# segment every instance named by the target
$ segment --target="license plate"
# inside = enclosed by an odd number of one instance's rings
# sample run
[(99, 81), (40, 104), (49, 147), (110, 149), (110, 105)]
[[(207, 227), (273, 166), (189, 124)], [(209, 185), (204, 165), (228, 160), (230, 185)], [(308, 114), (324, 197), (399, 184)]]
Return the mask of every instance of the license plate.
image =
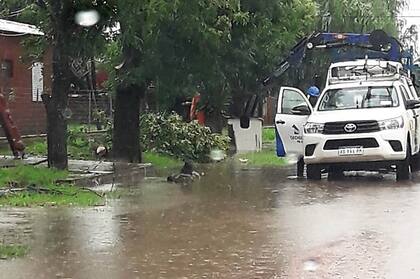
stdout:
[(359, 155), (363, 155), (363, 147), (359, 146), (360, 147), (340, 147), (338, 151), (338, 155), (341, 156), (350, 156)]

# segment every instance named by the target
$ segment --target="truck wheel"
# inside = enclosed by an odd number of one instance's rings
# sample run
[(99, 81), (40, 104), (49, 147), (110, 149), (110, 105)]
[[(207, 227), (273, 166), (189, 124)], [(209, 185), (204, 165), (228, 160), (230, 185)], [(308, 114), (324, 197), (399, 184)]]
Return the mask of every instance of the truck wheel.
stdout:
[(312, 180), (321, 180), (321, 168), (317, 165), (307, 165), (307, 179)]
[(407, 142), (407, 147), (406, 156), (405, 160), (401, 161), (397, 164), (396, 175), (396, 179), (397, 181), (401, 181), (408, 180), (410, 177), (410, 169), (411, 149), (410, 144), (411, 143)]
[(415, 172), (420, 171), (420, 154), (418, 153), (413, 156), (411, 156), (411, 163), (410, 161), (411, 172)]

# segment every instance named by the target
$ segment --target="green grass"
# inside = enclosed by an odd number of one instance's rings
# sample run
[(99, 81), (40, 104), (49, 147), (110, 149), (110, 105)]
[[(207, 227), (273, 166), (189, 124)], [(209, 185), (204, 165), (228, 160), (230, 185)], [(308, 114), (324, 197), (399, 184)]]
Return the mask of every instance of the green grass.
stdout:
[(248, 160), (247, 164), (252, 166), (263, 167), (274, 167), (285, 166), (286, 163), (284, 159), (277, 157), (277, 156), (274, 150), (262, 150), (264, 151), (244, 154), (240, 154), (236, 156), (236, 160), (242, 159), (246, 159)]
[(147, 163), (151, 163), (154, 167), (160, 169), (171, 168), (175, 168), (182, 167), (183, 163), (182, 161), (172, 157), (165, 155), (153, 152), (144, 152), (143, 155), (143, 162)]
[(276, 128), (264, 128), (263, 131), (263, 142), (266, 143), (270, 142), (274, 142), (276, 138), (275, 129)]
[(0, 206), (14, 206), (19, 207), (42, 206), (58, 206), (71, 205), (88, 206), (97, 205), (102, 202), (102, 198), (94, 193), (69, 184), (59, 184), (55, 181), (63, 180), (67, 178), (68, 174), (67, 172), (40, 167), (19, 165), (12, 168), (4, 168), (0, 169), (0, 188), (18, 188), (24, 190), (4, 195), (0, 197)]
[[(87, 144), (82, 144), (78, 143), (78, 146), (70, 144), (68, 146), (68, 154), (69, 152), (71, 158), (85, 160), (94, 160), (93, 151), (92, 153), (91, 147)], [(30, 154), (36, 156), (46, 156), (47, 154), (47, 142), (44, 140), (37, 140), (39, 141), (30, 142), (26, 145), (25, 152), (25, 153)], [(9, 150), (8, 153), (12, 153)]]
[(47, 142), (44, 140), (40, 140), (42, 141), (37, 141), (31, 142), (27, 145), (25, 149), (25, 153), (37, 156), (45, 156), (47, 153)]
[(22, 186), (27, 186), (33, 184), (35, 185), (50, 186), (55, 184), (55, 181), (60, 180), (67, 178), (68, 174), (66, 171), (60, 171), (46, 168), (21, 165), (11, 168), (0, 168), (0, 188), (5, 187), (13, 183)]
[(28, 252), (29, 251), (29, 247), (25, 245), (8, 245), (0, 244), (0, 259), (11, 259), (15, 258), (24, 257)]
[(50, 194), (28, 193), (23, 193), (15, 194), (5, 197), (0, 197), (0, 206), (26, 207), (49, 206), (83, 206), (81, 207), (100, 205), (102, 202), (102, 198), (91, 192), (82, 190), (76, 187), (68, 185), (63, 185), (63, 186), (51, 188), (49, 189), (56, 191), (60, 191), (60, 194)]

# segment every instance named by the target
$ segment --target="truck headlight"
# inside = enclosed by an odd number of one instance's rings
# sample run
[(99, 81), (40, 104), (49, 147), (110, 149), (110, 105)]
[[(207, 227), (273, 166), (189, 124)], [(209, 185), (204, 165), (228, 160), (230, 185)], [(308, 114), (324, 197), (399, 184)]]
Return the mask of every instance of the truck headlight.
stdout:
[(392, 130), (399, 129), (404, 127), (404, 121), (403, 117), (397, 117), (399, 118), (395, 118), (381, 121), (378, 122), (380, 130)]
[(320, 123), (316, 123), (308, 122), (304, 127), (304, 132), (307, 134), (321, 134), (323, 133), (325, 124)]

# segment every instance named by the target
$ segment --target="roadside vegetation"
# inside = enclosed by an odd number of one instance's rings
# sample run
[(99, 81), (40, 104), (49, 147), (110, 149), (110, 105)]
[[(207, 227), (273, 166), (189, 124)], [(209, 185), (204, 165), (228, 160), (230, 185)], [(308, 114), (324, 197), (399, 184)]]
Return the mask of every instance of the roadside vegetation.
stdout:
[(69, 205), (88, 206), (99, 205), (102, 201), (102, 197), (92, 191), (78, 187), (64, 182), (68, 177), (67, 171), (61, 171), (40, 167), (19, 165), (11, 168), (0, 168), (0, 206), (13, 206), (20, 207), (43, 206), (65, 206)]
[[(200, 162), (208, 162), (211, 150), (216, 149), (226, 152), (228, 148), (230, 140), (228, 136), (213, 133), (207, 128), (202, 126), (195, 122), (186, 123), (181, 117), (175, 114), (163, 114), (149, 113), (141, 116), (140, 127), (142, 136), (140, 140), (144, 151), (143, 158), (143, 162), (148, 163), (152, 163), (155, 168), (174, 168), (182, 166), (184, 161)], [(91, 160), (108, 159), (98, 157), (95, 152), (97, 147), (102, 145), (112, 151), (111, 133), (107, 131), (101, 133), (89, 134), (87, 125), (72, 125), (69, 130), (67, 143), (70, 158), (81, 160)], [(39, 156), (47, 156), (47, 146), (46, 139), (29, 140), (25, 150), (28, 155)], [(6, 148), (2, 148), (0, 153), (10, 155), (10, 151)]]
[(273, 149), (265, 149), (260, 152), (254, 152), (236, 155), (236, 160), (246, 165), (258, 167), (281, 167), (286, 165), (286, 160), (278, 157)]
[[(45, 0), (36, 1), (24, 0), (2, 0), (0, 4), (0, 11), (8, 19), (35, 24), (45, 35), (24, 40), (25, 60), (29, 62), (37, 61), (49, 49), (54, 55), (56, 62), (52, 74), (52, 92), (44, 102), (49, 126), (49, 165), (59, 169), (68, 169), (68, 155), (80, 158), (91, 158), (91, 142), (77, 141), (66, 149), (67, 122), (56, 116), (62, 113), (62, 104), (68, 104), (68, 93), (75, 89), (92, 89), (85, 78), (64, 69), (72, 69), (75, 60), (82, 62), (80, 69), (89, 68), (87, 61), (96, 58), (108, 72), (109, 77), (107, 90), (114, 95), (113, 131), (112, 140), (114, 158), (131, 162), (140, 162), (142, 155), (140, 145), (143, 134), (138, 132), (140, 104), (146, 103), (151, 111), (170, 112), (176, 97), (191, 97), (200, 92), (206, 112), (206, 117), (223, 125), (222, 112), (227, 112), (226, 103), (229, 103), (229, 113), (237, 117), (242, 115), (247, 100), (255, 93), (260, 93), (257, 81), (273, 71), (281, 60), (303, 36), (317, 30), (329, 32), (349, 32), (362, 33), (381, 28), (396, 37), (400, 21), (397, 16), (406, 0), (309, 0), (281, 1), (277, 0), (169, 1), (148, 1), (126, 0), (104, 1), (67, 1)], [(315, 70), (319, 72), (328, 62), (324, 58), (311, 62), (313, 66), (299, 74), (291, 73), (280, 82), (287, 84), (300, 84), (305, 87), (312, 78)], [(76, 13), (85, 10), (96, 10), (100, 19), (89, 27), (78, 22)], [(153, 147), (144, 151), (179, 157), (177, 151), (165, 146), (164, 150)], [(202, 153), (188, 152), (186, 159), (190, 156), (199, 161), (203, 160)], [(118, 25), (124, 27), (112, 34), (102, 30), (111, 29)], [(36, 145), (32, 151), (39, 153), (44, 149), (45, 145)], [(181, 144), (171, 142), (175, 147)]]
[(263, 130), (263, 150), (259, 152), (253, 152), (242, 154), (237, 154), (234, 159), (242, 164), (250, 166), (259, 167), (281, 167), (286, 165), (286, 159), (280, 158), (276, 155), (275, 146), (275, 138), (276, 140), (275, 131), (275, 127), (264, 127)]
[(0, 244), (0, 258), (1, 260), (5, 260), (23, 257), (29, 252), (29, 247), (25, 245), (12, 244), (8, 245), (4, 244)]
[(176, 114), (154, 113), (149, 113), (142, 116), (140, 120), (141, 140), (141, 144), (146, 152), (152, 152), (169, 156), (184, 161), (200, 162), (201, 163), (210, 161), (209, 155), (213, 149), (220, 150), (226, 152), (229, 146), (230, 138), (220, 134), (212, 133), (210, 129), (201, 125), (194, 121), (187, 123), (181, 117)]
[(263, 128), (263, 143), (274, 143), (276, 139), (275, 130), (275, 128), (273, 127), (267, 127)]
[(155, 169), (171, 169), (180, 168), (182, 167), (184, 163), (183, 161), (167, 155), (161, 154), (155, 152), (146, 151), (143, 155), (143, 161), (146, 163), (151, 163)]

